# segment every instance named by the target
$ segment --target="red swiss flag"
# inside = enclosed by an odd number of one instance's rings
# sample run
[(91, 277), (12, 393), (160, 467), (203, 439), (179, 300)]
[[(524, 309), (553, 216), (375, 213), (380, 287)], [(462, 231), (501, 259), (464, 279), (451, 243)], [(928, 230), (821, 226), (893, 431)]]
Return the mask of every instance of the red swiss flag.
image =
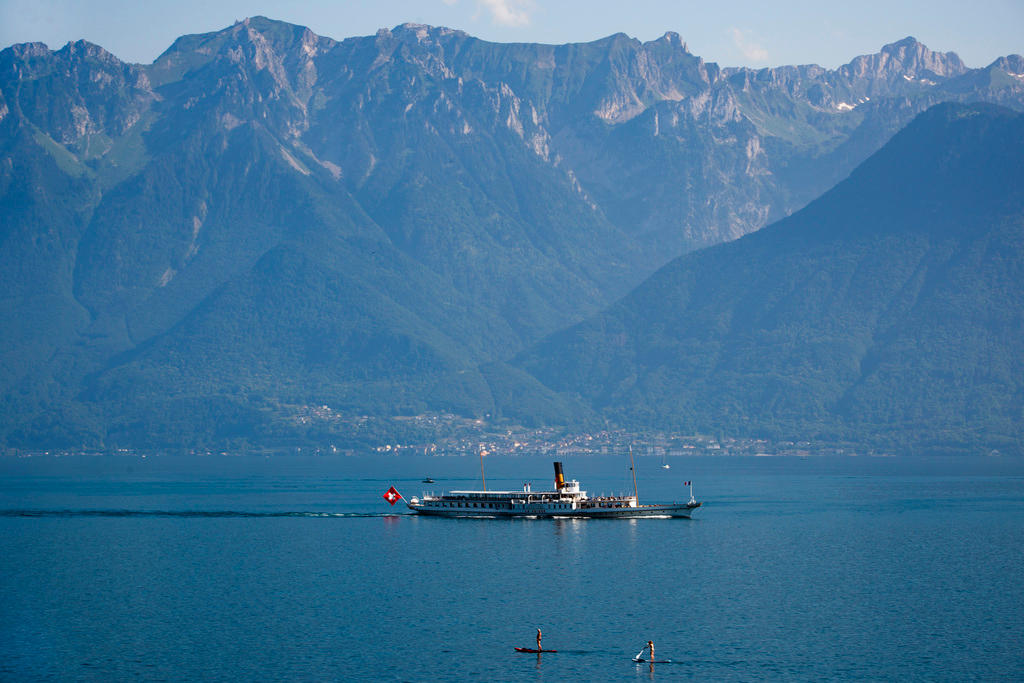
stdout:
[(400, 494), (393, 485), (382, 496), (393, 506), (398, 500), (402, 498)]

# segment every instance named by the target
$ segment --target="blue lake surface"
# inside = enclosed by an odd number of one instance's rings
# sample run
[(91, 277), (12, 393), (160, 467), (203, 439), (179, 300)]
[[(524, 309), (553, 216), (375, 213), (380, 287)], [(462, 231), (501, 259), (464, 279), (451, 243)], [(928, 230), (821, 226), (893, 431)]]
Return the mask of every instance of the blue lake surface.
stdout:
[[(670, 471), (652, 457), (638, 460), (641, 503), (688, 499), (687, 478), (705, 506), (695, 519), (587, 520), (420, 518), (384, 501), (381, 494), (393, 483), (404, 495), (479, 486), (479, 462), (472, 458), (318, 458), (278, 457), (0, 458), (0, 680), (468, 680), (490, 681), (631, 680), (1024, 680), (1024, 460), (1003, 458), (669, 458)], [(592, 494), (628, 492), (632, 484), (624, 457), (564, 458), (566, 475)], [(488, 488), (549, 487), (551, 460), (541, 457), (493, 457), (486, 460)], [(650, 638), (669, 664), (637, 665), (630, 660)], [(556, 654), (516, 654), (513, 646), (533, 647), (537, 627)]]

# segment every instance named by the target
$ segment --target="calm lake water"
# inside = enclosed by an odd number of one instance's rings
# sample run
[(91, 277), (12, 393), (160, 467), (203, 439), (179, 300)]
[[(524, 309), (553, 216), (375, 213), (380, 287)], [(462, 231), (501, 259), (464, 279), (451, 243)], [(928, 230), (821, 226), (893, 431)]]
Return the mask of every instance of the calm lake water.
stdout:
[[(471, 458), (280, 458), (0, 458), (0, 680), (413, 680), (546, 681), (575, 680), (1024, 680), (1024, 461), (1011, 459), (795, 458), (690, 458), (638, 460), (641, 502), (686, 500), (686, 479), (706, 506), (694, 520), (419, 519), (380, 497), (392, 483), (405, 495), (479, 486), (479, 462)], [(565, 471), (592, 494), (628, 492), (632, 485), (624, 458), (565, 458)], [(551, 461), (537, 456), (487, 459), (489, 488), (549, 487)], [(637, 665), (630, 660), (649, 638), (669, 664)], [(552, 655), (515, 654), (513, 646), (532, 647), (538, 626)]]

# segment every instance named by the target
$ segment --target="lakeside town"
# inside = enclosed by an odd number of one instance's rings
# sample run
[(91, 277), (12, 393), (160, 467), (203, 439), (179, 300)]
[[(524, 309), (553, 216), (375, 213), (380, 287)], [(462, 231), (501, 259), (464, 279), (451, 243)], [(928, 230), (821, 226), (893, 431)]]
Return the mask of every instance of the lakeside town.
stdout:
[[(854, 451), (849, 447), (803, 441), (779, 441), (723, 435), (687, 434), (653, 430), (635, 431), (609, 428), (590, 431), (574, 431), (553, 427), (528, 427), (491, 422), (486, 419), (466, 418), (451, 414), (427, 414), (418, 416), (391, 418), (395, 423), (407, 425), (409, 434), (430, 434), (436, 438), (403, 441), (391, 440), (374, 446), (372, 450), (381, 454), (420, 454), (442, 456), (460, 456), (484, 454), (559, 456), (607, 455), (626, 452), (631, 446), (637, 455), (660, 456), (724, 456), (728, 455), (763, 456), (881, 455), (873, 450)], [(299, 418), (309, 423), (315, 421), (344, 421), (342, 417), (325, 406), (310, 409)], [(363, 417), (357, 420), (365, 426), (372, 418)]]
[(625, 454), (631, 447), (637, 456), (671, 457), (692, 456), (878, 456), (890, 453), (850, 446), (802, 441), (782, 441), (717, 434), (689, 434), (651, 430), (635, 431), (611, 428), (577, 431), (553, 427), (529, 427), (481, 418), (468, 418), (451, 414), (430, 414), (381, 418), (345, 415), (325, 406), (298, 406), (288, 416), (291, 426), (307, 430), (303, 438), (268, 444), (226, 444), (222, 447), (179, 447), (143, 449), (122, 447), (45, 450), (7, 449), (1, 454), (6, 456), (71, 455), (222, 455), (384, 456), (417, 455), (449, 457), (488, 455), (564, 457)]

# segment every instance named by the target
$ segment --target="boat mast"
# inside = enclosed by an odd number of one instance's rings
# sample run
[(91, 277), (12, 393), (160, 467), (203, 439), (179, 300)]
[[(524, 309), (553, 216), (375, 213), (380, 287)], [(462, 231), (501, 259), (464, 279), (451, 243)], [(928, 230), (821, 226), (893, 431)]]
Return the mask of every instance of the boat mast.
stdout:
[(634, 494), (639, 505), (639, 501), (637, 487), (635, 468), (634, 463), (633, 452), (631, 443), (629, 447), (630, 461), (630, 467), (632, 475), (634, 487)]

